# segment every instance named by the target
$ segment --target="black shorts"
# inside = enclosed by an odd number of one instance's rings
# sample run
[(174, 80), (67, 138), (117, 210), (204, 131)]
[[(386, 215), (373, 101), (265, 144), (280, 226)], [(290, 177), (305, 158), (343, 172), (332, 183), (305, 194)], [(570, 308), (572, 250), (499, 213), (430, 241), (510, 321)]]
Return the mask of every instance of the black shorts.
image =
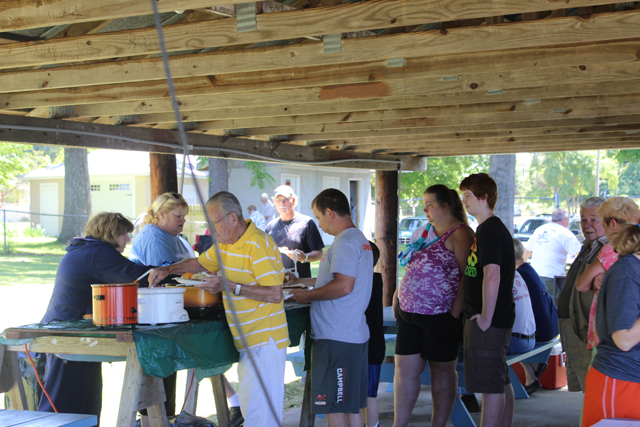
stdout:
[(312, 347), (311, 364), (312, 410), (313, 414), (342, 413), (359, 413), (360, 409), (367, 407), (368, 363), (368, 342), (361, 344), (355, 344), (329, 340), (314, 340)]
[(426, 315), (404, 312), (398, 306), (397, 337), (395, 354), (404, 355), (420, 354), (425, 360), (436, 362), (449, 362), (457, 359), (463, 331), (461, 318), (456, 319), (449, 313), (433, 315)]
[(506, 352), (511, 336), (512, 329), (497, 328), (490, 326), (486, 331), (482, 331), (475, 320), (466, 320), (464, 326), (464, 370), (465, 388), (468, 392), (503, 394), (505, 385), (510, 384), (509, 369), (506, 363)]

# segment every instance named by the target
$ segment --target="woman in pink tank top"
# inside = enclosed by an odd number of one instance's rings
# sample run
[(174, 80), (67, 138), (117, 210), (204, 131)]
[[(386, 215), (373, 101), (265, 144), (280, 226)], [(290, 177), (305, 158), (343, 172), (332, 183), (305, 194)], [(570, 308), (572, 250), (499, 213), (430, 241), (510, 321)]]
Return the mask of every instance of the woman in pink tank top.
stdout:
[(415, 232), (410, 247), (400, 255), (402, 265), (406, 264), (406, 273), (394, 296), (393, 310), (397, 321), (398, 334), (396, 344), (394, 390), (394, 427), (407, 426), (420, 391), (420, 377), (428, 360), (432, 381), (433, 412), (431, 426), (445, 426), (452, 413), (458, 386), (456, 367), (460, 343), (462, 339), (462, 324), (459, 316), (464, 307), (461, 283), (473, 240), (473, 232), (467, 224), (467, 218), (457, 192), (441, 184), (428, 187), (423, 196), (424, 211), (429, 222), (426, 227)]

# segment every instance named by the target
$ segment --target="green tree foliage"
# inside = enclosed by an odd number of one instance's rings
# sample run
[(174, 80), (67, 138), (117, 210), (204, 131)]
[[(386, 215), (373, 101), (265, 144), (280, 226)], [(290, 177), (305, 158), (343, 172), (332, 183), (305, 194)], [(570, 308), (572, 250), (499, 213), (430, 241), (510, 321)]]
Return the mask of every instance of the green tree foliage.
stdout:
[(401, 177), (401, 188), (400, 199), (404, 201), (400, 203), (404, 215), (416, 215), (420, 213), (421, 199), (424, 191), (429, 185), (442, 184), (457, 190), (459, 185), (463, 178), (471, 174), (481, 172), (487, 172), (489, 167), (489, 156), (462, 156), (456, 157), (429, 158), (427, 161), (427, 172), (411, 172), (403, 173)]
[[(565, 208), (571, 213), (577, 213), (581, 201), (593, 195), (595, 186), (596, 152), (562, 152), (540, 153), (534, 154), (529, 168), (529, 188), (526, 196), (533, 197), (553, 197), (555, 192), (559, 192), (560, 202), (560, 207)], [(613, 176), (615, 169), (613, 162), (601, 162), (601, 175), (606, 175), (610, 180)], [(612, 182), (616, 187), (618, 182)]]
[(260, 189), (264, 189), (266, 184), (273, 186), (275, 185), (276, 181), (267, 171), (267, 169), (264, 163), (251, 161), (245, 161), (244, 165), (252, 174), (251, 185), (252, 187), (257, 184)]
[[(619, 179), (619, 185), (618, 192), (622, 195), (632, 195), (630, 196), (640, 195), (640, 150), (617, 150), (615, 151), (609, 151), (607, 157), (617, 164), (617, 168)], [(607, 182), (606, 188), (608, 196), (612, 192)]]
[(7, 198), (11, 196), (17, 189), (17, 176), (38, 168), (45, 167), (50, 164), (50, 157), (39, 151), (34, 151), (31, 145), (23, 144), (0, 143), (0, 202), (5, 203)]

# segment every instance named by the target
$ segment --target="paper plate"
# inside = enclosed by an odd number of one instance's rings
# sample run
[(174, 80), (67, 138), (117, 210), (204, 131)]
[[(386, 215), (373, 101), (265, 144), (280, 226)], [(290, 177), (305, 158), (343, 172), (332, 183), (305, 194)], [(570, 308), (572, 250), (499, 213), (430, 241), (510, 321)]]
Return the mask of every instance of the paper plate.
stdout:
[(203, 281), (186, 279), (180, 278), (175, 278), (174, 280), (177, 282), (186, 286), (192, 286), (203, 283)]

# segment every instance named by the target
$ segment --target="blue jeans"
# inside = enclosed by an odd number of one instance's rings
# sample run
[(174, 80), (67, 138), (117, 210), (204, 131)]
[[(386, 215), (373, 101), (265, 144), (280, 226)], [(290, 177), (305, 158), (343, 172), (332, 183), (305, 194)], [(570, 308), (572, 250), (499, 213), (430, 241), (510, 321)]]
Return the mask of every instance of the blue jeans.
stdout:
[(527, 339), (519, 338), (512, 335), (509, 345), (507, 349), (507, 354), (512, 354), (525, 353), (531, 350), (535, 347), (535, 337)]

